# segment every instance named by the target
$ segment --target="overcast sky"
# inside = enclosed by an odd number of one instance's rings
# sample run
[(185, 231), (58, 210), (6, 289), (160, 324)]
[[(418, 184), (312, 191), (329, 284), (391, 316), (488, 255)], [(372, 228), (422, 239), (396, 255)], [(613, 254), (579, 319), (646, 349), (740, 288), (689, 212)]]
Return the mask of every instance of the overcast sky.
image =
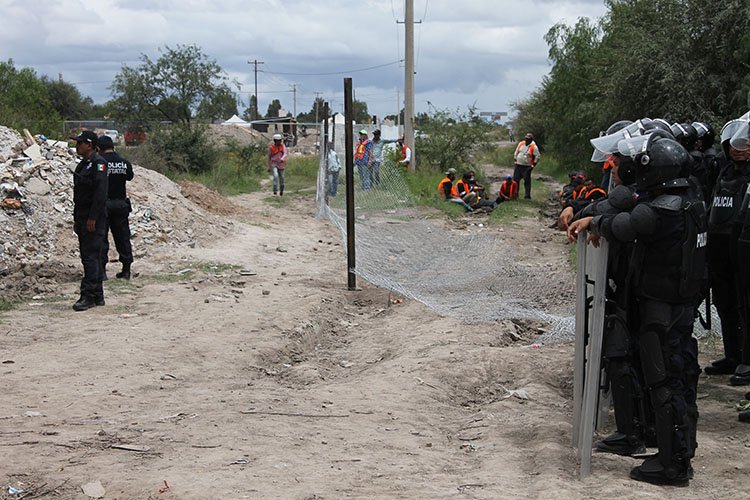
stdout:
[[(270, 100), (277, 98), (290, 113), (294, 107), (291, 84), (297, 84), (297, 113), (309, 110), (317, 91), (337, 110), (343, 111), (343, 77), (352, 76), (356, 99), (366, 101), (371, 114), (393, 114), (398, 110), (397, 89), (403, 89), (404, 72), (403, 63), (404, 47), (403, 14), (404, 0), (0, 0), (0, 60), (13, 59), (17, 67), (33, 67), (38, 74), (57, 78), (59, 73), (99, 104), (108, 100), (111, 81), (123, 64), (138, 66), (140, 53), (158, 59), (159, 47), (196, 44), (241, 85), (242, 112), (254, 88), (251, 60), (263, 61), (258, 76), (259, 107), (264, 114)], [(508, 111), (510, 102), (526, 96), (549, 70), (544, 34), (556, 22), (574, 23), (581, 16), (597, 18), (605, 13), (603, 0), (414, 0), (415, 19), (423, 22), (415, 26), (416, 86), (416, 112), (428, 111), (428, 100), (439, 108), (463, 108), (473, 103), (482, 111)], [(383, 65), (377, 69), (362, 71), (355, 70)]]

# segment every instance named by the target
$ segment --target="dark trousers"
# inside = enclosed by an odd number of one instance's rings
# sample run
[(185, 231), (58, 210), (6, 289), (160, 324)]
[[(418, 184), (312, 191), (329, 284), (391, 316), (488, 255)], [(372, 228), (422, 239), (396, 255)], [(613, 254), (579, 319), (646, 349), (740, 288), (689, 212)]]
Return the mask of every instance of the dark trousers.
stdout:
[(129, 214), (131, 210), (131, 206), (128, 199), (114, 199), (107, 201), (107, 208), (108, 218), (105, 227), (102, 254), (102, 259), (104, 267), (108, 262), (109, 240), (107, 232), (111, 230), (116, 249), (119, 255), (119, 261), (125, 264), (129, 264), (133, 262), (132, 249), (130, 239)]
[(711, 234), (708, 246), (708, 253), (710, 274), (709, 278), (712, 291), (712, 299), (721, 320), (721, 330), (725, 357), (738, 362), (741, 358), (741, 354), (743, 339), (743, 333), (741, 324), (736, 280), (737, 276), (737, 267), (731, 249), (732, 240), (730, 236)]
[(103, 219), (96, 222), (96, 230), (93, 232), (87, 232), (85, 220), (75, 222), (78, 236), (81, 261), (83, 265), (84, 275), (81, 284), (81, 296), (86, 296), (95, 300), (100, 300), (104, 298), (102, 283), (103, 273), (104, 271), (101, 260), (102, 248), (106, 233), (106, 225)]
[(520, 184), (520, 180), (523, 179), (524, 183), (525, 199), (531, 199), (531, 175), (532, 167), (528, 165), (515, 164), (514, 172), (513, 176), (513, 180)]

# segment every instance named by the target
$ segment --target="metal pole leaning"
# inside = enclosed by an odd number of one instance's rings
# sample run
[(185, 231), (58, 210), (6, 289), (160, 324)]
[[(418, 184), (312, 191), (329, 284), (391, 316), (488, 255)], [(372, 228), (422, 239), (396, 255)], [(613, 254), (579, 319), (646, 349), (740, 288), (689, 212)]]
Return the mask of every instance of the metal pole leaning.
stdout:
[(352, 127), (353, 117), (353, 103), (352, 82), (351, 78), (344, 78), (345, 108), (345, 149), (346, 171), (346, 204), (347, 226), (347, 255), (348, 277), (348, 290), (356, 290), (356, 281), (355, 268), (356, 264), (355, 255), (355, 229), (354, 198), (353, 137), (353, 131)]

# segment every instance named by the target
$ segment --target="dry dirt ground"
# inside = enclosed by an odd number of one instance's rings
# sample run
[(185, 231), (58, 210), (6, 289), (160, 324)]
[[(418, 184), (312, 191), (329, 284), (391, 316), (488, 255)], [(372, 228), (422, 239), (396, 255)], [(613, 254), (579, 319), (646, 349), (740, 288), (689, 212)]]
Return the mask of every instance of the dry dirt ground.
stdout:
[[(59, 283), (59, 294), (30, 299), (0, 315), (2, 407), (0, 411), (0, 476), (5, 481), (0, 498), (86, 499), (101, 494), (104, 499), (528, 499), (749, 499), (750, 426), (739, 423), (732, 405), (745, 391), (727, 386), (725, 379), (701, 377), (699, 446), (694, 479), (688, 489), (657, 487), (628, 479), (634, 459), (595, 453), (592, 476), (579, 482), (575, 452), (571, 445), (572, 343), (529, 348), (534, 333), (520, 321), (466, 325), (359, 280), (357, 292), (346, 290), (346, 261), (340, 235), (327, 221), (315, 219), (312, 196), (289, 196), (282, 202), (257, 193), (233, 198), (232, 228), (210, 244), (164, 249), (134, 263), (138, 276), (131, 281), (111, 280), (105, 284), (107, 305), (80, 314), (69, 309), (77, 294), (77, 283)], [(545, 250), (565, 258), (569, 249), (560, 233), (552, 235)], [(529, 240), (551, 221), (530, 217), (526, 222)], [(526, 391), (531, 399), (506, 398), (506, 389)], [(718, 347), (702, 341), (704, 363)], [(10, 495), (8, 485), (24, 491)], [(525, 245), (523, 230), (515, 241)]]

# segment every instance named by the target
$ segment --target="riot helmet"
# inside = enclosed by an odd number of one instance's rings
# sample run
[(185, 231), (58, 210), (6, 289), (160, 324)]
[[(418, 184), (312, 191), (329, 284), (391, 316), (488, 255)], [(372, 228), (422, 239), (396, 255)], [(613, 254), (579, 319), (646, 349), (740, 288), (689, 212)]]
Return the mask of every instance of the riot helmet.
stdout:
[(742, 125), (738, 127), (736, 131), (730, 139), (730, 144), (733, 148), (737, 150), (744, 151), (750, 150), (750, 121), (742, 120)]
[(674, 135), (671, 128), (669, 122), (661, 118), (657, 118), (644, 123), (644, 134), (646, 134), (650, 131), (657, 130), (661, 130), (670, 134), (670, 135)]
[[(633, 124), (632, 120), (620, 120), (615, 122), (608, 127), (606, 131), (600, 132), (600, 137), (612, 136), (612, 135)], [(612, 153), (607, 151), (598, 150), (595, 146), (595, 148), (590, 161), (597, 163), (605, 162), (610, 157)]]
[[(608, 156), (617, 151), (617, 144), (622, 140), (631, 137), (642, 135), (646, 125), (652, 121), (648, 118), (644, 118), (628, 125), (624, 125), (613, 133), (589, 140), (595, 151), (591, 161), (604, 161)], [(595, 159), (595, 157), (599, 158), (603, 156), (603, 159)]]
[(697, 139), (697, 132), (693, 126), (687, 123), (676, 123), (671, 126), (671, 132), (675, 139), (689, 151), (692, 150)]
[[(741, 135), (743, 129), (747, 127), (747, 120), (741, 119), (737, 119), (731, 120), (724, 125), (721, 132), (721, 145), (726, 159), (731, 159), (729, 149), (732, 139), (737, 135)], [(739, 145), (739, 140), (735, 140), (733, 144), (731, 144), (733, 148), (735, 143)]]
[(667, 182), (680, 177), (681, 172), (688, 166), (691, 159), (686, 149), (662, 130), (657, 130), (645, 136), (631, 138), (620, 141), (618, 148), (621, 154), (632, 158), (635, 168), (636, 185), (639, 191), (646, 191), (665, 186)]
[(604, 135), (610, 135), (616, 132), (633, 124), (633, 121), (629, 120), (619, 120), (608, 127)]
[(707, 123), (703, 122), (693, 122), (692, 125), (696, 131), (697, 135), (697, 141), (700, 141), (700, 144), (697, 149), (704, 153), (708, 149), (713, 146), (715, 139), (715, 133), (713, 129)]

